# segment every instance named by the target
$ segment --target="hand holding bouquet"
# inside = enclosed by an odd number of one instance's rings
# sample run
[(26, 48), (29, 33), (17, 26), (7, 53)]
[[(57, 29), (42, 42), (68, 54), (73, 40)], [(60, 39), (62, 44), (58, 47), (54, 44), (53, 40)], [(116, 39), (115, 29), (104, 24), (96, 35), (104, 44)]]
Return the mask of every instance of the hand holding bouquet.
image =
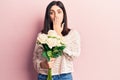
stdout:
[[(46, 34), (42, 33), (38, 35), (37, 42), (38, 45), (42, 45), (44, 49), (42, 53), (42, 56), (46, 58), (48, 62), (49, 61), (50, 61), (51, 58), (56, 58), (62, 55), (62, 53), (65, 47), (65, 42), (64, 44), (63, 38), (58, 35), (55, 30), (50, 30), (49, 29), (48, 34)], [(51, 68), (50, 70), (49, 68), (48, 72), (48, 76), (47, 80), (52, 80)]]

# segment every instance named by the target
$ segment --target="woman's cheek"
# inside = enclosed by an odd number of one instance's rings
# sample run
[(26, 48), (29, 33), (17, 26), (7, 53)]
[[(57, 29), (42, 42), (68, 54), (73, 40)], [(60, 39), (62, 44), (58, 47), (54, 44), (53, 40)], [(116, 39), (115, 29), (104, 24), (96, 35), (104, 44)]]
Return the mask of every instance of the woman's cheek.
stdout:
[(50, 16), (51, 21), (55, 20), (54, 19), (54, 17), (52, 16)]

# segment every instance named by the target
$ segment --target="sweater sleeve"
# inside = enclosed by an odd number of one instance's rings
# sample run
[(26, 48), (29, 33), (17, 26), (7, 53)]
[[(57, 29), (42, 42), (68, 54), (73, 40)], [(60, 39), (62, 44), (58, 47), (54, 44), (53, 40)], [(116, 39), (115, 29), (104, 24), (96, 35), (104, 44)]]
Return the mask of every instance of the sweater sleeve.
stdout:
[(67, 57), (71, 57), (72, 59), (79, 56), (80, 54), (81, 49), (80, 46), (80, 34), (75, 30), (73, 31), (69, 34), (68, 35), (65, 39), (66, 47), (63, 51), (64, 54), (65, 52), (65, 57), (67, 54)]
[(41, 54), (42, 54), (43, 50), (43, 46), (41, 45), (35, 44), (35, 46), (33, 54), (33, 61), (34, 69), (38, 72), (41, 70), (43, 70), (40, 65), (41, 62), (45, 60), (45, 58), (43, 58)]

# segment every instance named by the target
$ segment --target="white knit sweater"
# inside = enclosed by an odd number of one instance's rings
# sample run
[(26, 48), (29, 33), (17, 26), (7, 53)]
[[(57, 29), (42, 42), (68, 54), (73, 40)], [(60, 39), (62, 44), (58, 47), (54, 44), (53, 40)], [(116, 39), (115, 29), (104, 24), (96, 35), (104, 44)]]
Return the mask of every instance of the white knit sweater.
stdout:
[[(79, 56), (80, 54), (81, 47), (80, 46), (80, 35), (76, 30), (72, 30), (67, 34), (69, 35), (64, 36), (65, 44), (66, 42), (66, 47), (63, 52), (63, 55), (58, 57), (59, 58), (56, 58), (55, 62), (52, 69), (52, 75), (56, 75), (60, 74), (65, 73), (73, 72), (73, 60), (74, 58)], [(34, 67), (37, 72), (42, 74), (46, 74), (47, 76), (48, 69), (42, 69), (40, 66), (40, 62), (44, 61), (46, 59), (42, 57), (41, 54), (43, 50), (42, 46), (38, 46), (36, 43), (33, 55), (33, 61)]]

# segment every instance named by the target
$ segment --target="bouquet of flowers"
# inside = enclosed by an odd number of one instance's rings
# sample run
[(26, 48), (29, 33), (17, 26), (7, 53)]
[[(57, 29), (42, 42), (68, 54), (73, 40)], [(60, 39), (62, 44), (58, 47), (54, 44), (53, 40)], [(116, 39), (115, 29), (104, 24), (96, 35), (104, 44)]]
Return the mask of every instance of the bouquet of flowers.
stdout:
[[(48, 34), (46, 34), (42, 33), (38, 35), (37, 39), (37, 43), (38, 45), (42, 45), (44, 49), (42, 53), (42, 56), (46, 58), (48, 62), (49, 61), (50, 61), (51, 58), (56, 58), (62, 55), (62, 53), (65, 47), (65, 42), (64, 44), (63, 38), (58, 35), (55, 30), (50, 30), (49, 29)], [(48, 75), (47, 80), (52, 80), (52, 74), (51, 71), (52, 73), (51, 69), (48, 69)]]

